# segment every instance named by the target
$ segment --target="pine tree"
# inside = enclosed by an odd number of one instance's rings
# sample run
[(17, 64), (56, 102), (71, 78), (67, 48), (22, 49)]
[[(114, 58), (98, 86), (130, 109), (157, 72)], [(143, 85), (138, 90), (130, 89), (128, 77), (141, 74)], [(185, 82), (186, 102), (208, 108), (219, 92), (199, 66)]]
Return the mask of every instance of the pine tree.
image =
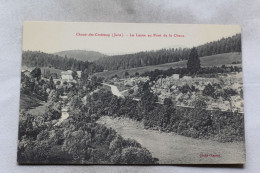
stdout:
[(31, 71), (31, 75), (33, 78), (37, 78), (37, 80), (39, 80), (41, 76), (41, 69), (37, 67), (35, 68)]
[(192, 48), (190, 53), (189, 58), (187, 62), (187, 68), (189, 72), (193, 74), (197, 73), (200, 69), (200, 60), (198, 55), (197, 50), (196, 48)]

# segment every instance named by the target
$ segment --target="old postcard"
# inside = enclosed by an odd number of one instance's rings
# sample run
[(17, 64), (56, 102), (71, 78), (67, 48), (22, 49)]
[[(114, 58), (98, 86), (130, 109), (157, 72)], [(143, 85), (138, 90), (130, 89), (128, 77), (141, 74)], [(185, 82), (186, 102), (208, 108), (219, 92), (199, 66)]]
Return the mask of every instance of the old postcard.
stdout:
[(19, 164), (190, 164), (245, 164), (245, 155), (243, 92), (241, 44), (241, 27), (233, 25), (144, 24), (122, 23), (77, 23), (55, 22), (25, 22), (23, 30), (23, 51), (22, 56), (18, 151), (17, 159)]

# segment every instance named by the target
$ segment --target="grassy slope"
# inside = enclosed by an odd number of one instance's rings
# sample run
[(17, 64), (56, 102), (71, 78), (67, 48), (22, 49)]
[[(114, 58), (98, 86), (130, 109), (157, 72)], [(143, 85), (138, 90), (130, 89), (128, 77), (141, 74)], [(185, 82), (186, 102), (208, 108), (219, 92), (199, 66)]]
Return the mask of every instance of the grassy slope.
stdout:
[(25, 94), (21, 94), (20, 99), (20, 110), (23, 109), (27, 110), (28, 109), (38, 106), (39, 106), (41, 101), (38, 99), (36, 97)]
[(38, 106), (28, 110), (27, 113), (29, 113), (33, 115), (38, 115), (45, 114), (45, 113), (47, 109), (47, 104), (46, 103), (44, 104), (43, 102), (42, 104)]
[[(97, 122), (98, 124), (102, 124), (109, 128), (111, 127), (113, 129), (124, 138), (128, 138), (133, 139), (140, 143), (144, 147), (146, 148), (152, 153), (153, 157), (158, 158), (160, 164), (180, 164), (184, 163), (188, 164), (209, 163), (207, 164), (226, 163), (224, 164), (245, 163), (245, 147), (243, 142), (221, 143), (215, 141), (209, 140), (201, 140), (182, 136), (171, 133), (160, 132), (148, 129), (144, 131), (142, 122), (138, 122), (125, 118), (117, 119), (113, 119), (107, 116), (102, 116)], [(222, 157), (200, 157), (200, 154), (212, 154), (219, 155)]]
[(209, 56), (201, 57), (201, 65), (204, 66), (217, 66), (225, 64), (226, 65), (233, 64), (231, 63), (237, 61), (242, 62), (242, 60), (241, 53), (237, 53), (237, 52), (235, 53), (228, 53), (220, 54)]
[[(118, 70), (96, 73), (96, 76), (108, 78), (116, 74), (121, 77), (123, 76), (125, 71), (127, 71), (130, 75), (134, 75), (136, 71), (137, 72), (140, 74), (145, 72), (148, 71), (152, 71), (156, 69), (162, 70), (166, 70), (170, 68), (186, 67), (187, 60), (183, 61), (177, 62), (163, 64), (152, 66), (148, 66), (135, 68), (124, 70)], [(233, 64), (231, 63), (237, 61), (241, 62), (241, 53), (223, 53), (225, 54), (220, 54), (209, 56), (202, 57), (200, 58), (202, 67), (203, 66), (213, 66), (228, 65)]]

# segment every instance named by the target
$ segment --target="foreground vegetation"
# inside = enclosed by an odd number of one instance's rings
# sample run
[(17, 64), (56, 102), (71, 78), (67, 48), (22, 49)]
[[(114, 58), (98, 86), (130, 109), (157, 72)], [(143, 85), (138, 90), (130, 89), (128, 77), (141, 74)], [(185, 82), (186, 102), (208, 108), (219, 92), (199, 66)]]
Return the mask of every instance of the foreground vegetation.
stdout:
[[(93, 79), (90, 81), (82, 81), (77, 84), (73, 85), (66, 84), (57, 88), (55, 85), (52, 90), (49, 81), (41, 81), (43, 85), (41, 86), (48, 86), (47, 99), (46, 98), (47, 109), (45, 113), (36, 115), (30, 114), (22, 110), (21, 109), (19, 127), (18, 161), (20, 163), (39, 164), (87, 164), (113, 164), (150, 164), (157, 163), (158, 159), (153, 158), (150, 152), (135, 141), (130, 139), (124, 139), (112, 129), (96, 123), (96, 121), (101, 114), (95, 114), (94, 110), (96, 103), (100, 101), (95, 99), (95, 97), (90, 94), (98, 85), (97, 80)], [(61, 124), (57, 125), (56, 124), (61, 115), (61, 109), (66, 103), (70, 108), (69, 113), (70, 115), (68, 119), (64, 120)], [(84, 105), (80, 97), (75, 96), (75, 92), (79, 95), (88, 95), (88, 100), (90, 99), (94, 102), (87, 102)], [(32, 86), (36, 86), (40, 79), (36, 79), (28, 77)], [(25, 80), (22, 80), (22, 91), (27, 94), (28, 94), (26, 85), (24, 84)], [(61, 100), (60, 98), (65, 92), (69, 97), (65, 100)], [(34, 91), (34, 87), (30, 88)]]

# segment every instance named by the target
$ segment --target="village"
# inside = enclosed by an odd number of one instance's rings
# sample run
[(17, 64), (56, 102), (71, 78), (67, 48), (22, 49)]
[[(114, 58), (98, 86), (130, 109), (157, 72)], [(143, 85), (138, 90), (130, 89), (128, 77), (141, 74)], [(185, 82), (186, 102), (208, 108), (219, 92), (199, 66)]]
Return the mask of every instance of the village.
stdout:
[[(241, 94), (243, 90), (241, 77), (243, 73), (239, 73), (219, 74), (217, 78), (211, 78), (199, 77), (193, 78), (190, 76), (184, 76), (182, 77), (178, 74), (174, 74), (171, 76), (163, 78), (161, 77), (154, 81), (149, 82), (152, 92), (158, 96), (158, 103), (162, 104), (166, 98), (170, 98), (176, 106), (185, 107), (189, 107), (194, 108), (197, 100), (204, 100), (206, 106), (205, 108), (209, 110), (217, 110), (234, 112), (235, 111), (243, 113), (243, 99)], [(108, 80), (109, 86), (117, 87), (120, 92), (120, 96), (131, 96), (135, 100), (139, 101), (140, 99), (137, 97), (138, 93), (138, 83), (143, 82), (149, 81), (149, 77), (133, 76), (119, 79), (121, 78), (114, 77)], [(56, 88), (60, 88), (63, 85), (69, 83), (77, 83), (77, 80), (81, 78), (81, 71), (74, 71), (70, 70), (64, 71), (60, 71), (60, 73), (52, 73), (47, 69), (43, 69), (41, 75), (41, 79), (46, 80), (52, 79), (55, 84)], [(214, 93), (221, 95), (217, 98), (213, 98), (202, 93), (207, 85), (215, 86), (219, 86)], [(226, 90), (231, 90), (229, 89), (236, 91), (237, 94), (231, 96), (226, 98), (222, 96), (225, 89)], [(21, 71), (26, 75), (30, 75), (30, 69), (24, 69)]]
[[(217, 110), (234, 112), (235, 111), (243, 113), (243, 101), (242, 94), (243, 90), (241, 77), (242, 73), (232, 73), (223, 75), (219, 74), (218, 78), (207, 78), (199, 77), (193, 78), (190, 76), (183, 76), (181, 79), (179, 74), (174, 74), (171, 76), (163, 78), (161, 77), (155, 81), (150, 81), (151, 91), (158, 96), (158, 102), (162, 104), (166, 98), (170, 98), (176, 106), (185, 107), (189, 107), (194, 108), (195, 104), (197, 100), (204, 100), (206, 106), (205, 108), (209, 110)], [(141, 82), (145, 82), (149, 80), (149, 77), (130, 77), (121, 79), (114, 78), (110, 81), (120, 89), (122, 94), (126, 96), (132, 96), (136, 100), (140, 100), (135, 96), (138, 92), (138, 84)], [(214, 93), (218, 94), (220, 96), (218, 98), (214, 98), (203, 94), (204, 89), (205, 90), (206, 85), (219, 86)], [(237, 94), (232, 95), (229, 97), (223, 97), (225, 90), (234, 90)]]

